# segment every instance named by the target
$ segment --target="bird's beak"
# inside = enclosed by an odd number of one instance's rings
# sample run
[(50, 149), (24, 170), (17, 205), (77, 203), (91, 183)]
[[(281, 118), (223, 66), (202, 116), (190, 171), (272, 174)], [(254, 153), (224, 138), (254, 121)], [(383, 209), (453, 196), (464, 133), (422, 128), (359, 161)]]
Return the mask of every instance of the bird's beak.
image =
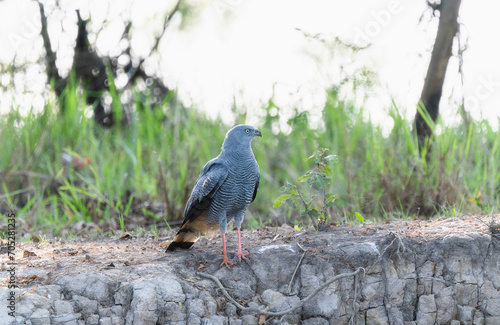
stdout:
[(257, 136), (262, 137), (262, 133), (258, 130), (255, 130), (254, 134), (255, 132), (255, 136)]

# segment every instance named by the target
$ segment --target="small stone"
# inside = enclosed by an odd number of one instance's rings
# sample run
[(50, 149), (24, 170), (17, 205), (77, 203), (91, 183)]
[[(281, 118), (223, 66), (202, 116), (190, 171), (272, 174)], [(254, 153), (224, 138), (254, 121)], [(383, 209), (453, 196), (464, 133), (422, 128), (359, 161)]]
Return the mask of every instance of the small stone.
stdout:
[(73, 314), (73, 307), (70, 302), (63, 300), (56, 300), (54, 303), (54, 307), (56, 311), (57, 315)]
[(50, 312), (46, 309), (36, 309), (31, 315), (30, 319), (33, 325), (49, 325), (51, 324), (50, 317)]
[(125, 323), (122, 317), (116, 316), (117, 315), (112, 315), (111, 318), (111, 324), (114, 325), (124, 325)]
[(418, 306), (418, 311), (424, 313), (435, 313), (437, 309), (436, 310), (436, 305), (434, 295), (423, 295), (419, 297)]
[(115, 315), (120, 316), (122, 316), (123, 311), (123, 307), (118, 305), (114, 306), (110, 308), (112, 313)]
[(232, 303), (228, 303), (227, 305), (226, 303), (226, 313), (228, 316), (232, 316), (236, 314), (237, 310), (236, 305), (235, 307)]
[(99, 325), (100, 323), (100, 319), (98, 314), (91, 314), (86, 316), (86, 325)]
[(485, 319), (485, 325), (496, 325), (500, 324), (500, 316), (486, 316)]
[[(98, 312), (98, 305), (97, 301), (91, 300), (86, 297), (78, 295), (73, 295), (71, 300), (75, 302), (77, 307), (78, 307), (77, 312), (81, 312), (85, 315), (90, 314), (97, 314)], [(100, 312), (99, 315), (104, 316)]]
[(188, 319), (186, 324), (189, 325), (201, 325), (202, 323), (202, 321), (200, 317), (192, 315), (188, 315)]
[(389, 321), (384, 307), (380, 305), (380, 307), (368, 309), (366, 313), (366, 322), (367, 324), (376, 325), (382, 325), (389, 324)]
[[(263, 300), (267, 303), (273, 312), (277, 312), (285, 310), (290, 308), (301, 300), (296, 296), (291, 296), (289, 297), (285, 296), (279, 292), (269, 289), (263, 292), (261, 296)], [(302, 310), (298, 307), (295, 312), (299, 312)]]
[(258, 321), (259, 319), (257, 316), (253, 315), (245, 315), (241, 317), (242, 323), (242, 325), (258, 325)]
[(229, 319), (229, 325), (242, 325), (242, 320), (235, 318), (237, 317), (232, 317), (230, 318)]
[(464, 324), (472, 324), (475, 308), (470, 306), (464, 306), (458, 305), (457, 308), (458, 320), (462, 322)]
[(186, 304), (189, 316), (191, 316), (191, 315), (200, 317), (207, 316), (206, 314), (205, 305), (202, 299), (191, 299), (187, 301), (186, 300)]
[(98, 325), (112, 325), (112, 322), (111, 317), (101, 317), (99, 320), (99, 321)]
[(301, 325), (328, 325), (329, 323), (326, 319), (319, 317), (314, 317), (302, 321)]
[(209, 317), (209, 319), (212, 325), (224, 325), (225, 321), (225, 318), (223, 316), (213, 315)]
[(484, 314), (481, 312), (476, 310), (474, 313), (473, 321), (473, 325), (483, 325), (485, 322)]

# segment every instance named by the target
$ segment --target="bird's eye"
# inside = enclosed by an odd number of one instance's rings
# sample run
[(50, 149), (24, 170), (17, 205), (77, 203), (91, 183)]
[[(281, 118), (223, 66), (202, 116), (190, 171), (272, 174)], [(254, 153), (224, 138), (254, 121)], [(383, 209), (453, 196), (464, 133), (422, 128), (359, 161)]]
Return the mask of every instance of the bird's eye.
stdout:
[(246, 128), (245, 133), (249, 134), (247, 133), (250, 133), (250, 129), (247, 129)]

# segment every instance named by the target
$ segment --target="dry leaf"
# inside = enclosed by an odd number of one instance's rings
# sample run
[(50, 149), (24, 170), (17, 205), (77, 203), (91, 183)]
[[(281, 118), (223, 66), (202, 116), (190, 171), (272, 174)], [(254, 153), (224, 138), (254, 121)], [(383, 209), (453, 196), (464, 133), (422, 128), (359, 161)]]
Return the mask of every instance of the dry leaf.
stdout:
[(122, 234), (119, 238), (121, 240), (125, 240), (132, 239), (132, 234), (128, 232), (126, 232)]
[(33, 256), (38, 256), (33, 252), (25, 250), (23, 254), (23, 258), (25, 258)]

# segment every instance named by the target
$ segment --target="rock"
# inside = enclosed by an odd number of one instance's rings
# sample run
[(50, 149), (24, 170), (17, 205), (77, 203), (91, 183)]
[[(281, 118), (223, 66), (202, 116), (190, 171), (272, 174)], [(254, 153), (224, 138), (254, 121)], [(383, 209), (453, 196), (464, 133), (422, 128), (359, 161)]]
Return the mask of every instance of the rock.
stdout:
[(61, 295), (61, 290), (62, 288), (58, 285), (45, 285), (43, 286), (35, 289), (38, 295), (42, 296), (42, 297), (46, 298), (49, 303), (53, 303), (56, 300), (60, 299)]
[(231, 303), (227, 303), (226, 306), (226, 313), (229, 317), (230, 316), (236, 315), (237, 310), (236, 306), (235, 306)]
[(475, 311), (474, 314), (473, 321), (473, 325), (483, 325), (485, 322), (484, 314), (483, 313), (479, 311)]
[(112, 315), (111, 318), (111, 324), (114, 325), (124, 325), (124, 321), (122, 317), (119, 317), (115, 315)]
[[(111, 317), (113, 314), (113, 308), (105, 307), (98, 305), (97, 308), (97, 312), (99, 316), (99, 317), (103, 318), (104, 317)], [(114, 308), (118, 307), (122, 307), (120, 306), (114, 306)], [(121, 313), (121, 308), (119, 313), (120, 315)], [(74, 300), (74, 297), (73, 298)]]
[[(98, 312), (98, 308), (99, 304), (95, 300), (91, 300), (86, 297), (78, 295), (73, 295), (71, 300), (75, 303), (77, 308), (75, 310), (78, 312), (80, 312), (85, 315), (92, 314), (97, 314)], [(106, 316), (102, 313), (99, 313), (100, 316)]]
[(290, 280), (296, 265), (302, 254), (295, 248), (287, 244), (285, 245), (270, 245), (260, 247), (252, 259), (249, 265), (257, 279), (256, 288), (257, 291), (262, 292), (267, 289), (271, 289), (277, 291), (286, 292)]
[(302, 321), (301, 325), (329, 325), (329, 323), (326, 319), (319, 317), (314, 317)]
[[(202, 322), (201, 318), (193, 315), (188, 314), (187, 323), (185, 324), (190, 325), (198, 325), (202, 324)], [(208, 322), (209, 323), (207, 319), (204, 323)]]
[(230, 317), (232, 318), (229, 318), (229, 325), (242, 325), (242, 320), (238, 319), (234, 317)]
[(35, 325), (50, 325), (51, 323), (50, 316), (50, 312), (46, 309), (37, 309), (31, 314), (30, 319), (32, 324)]
[(207, 316), (206, 312), (205, 307), (204, 301), (200, 299), (191, 299), (186, 302), (187, 312), (190, 318), (192, 316), (196, 316), (200, 317), (203, 316)]
[(209, 317), (209, 319), (210, 323), (214, 325), (224, 325), (224, 322), (225, 318), (223, 316), (213, 315)]
[(56, 311), (57, 315), (73, 314), (73, 308), (70, 302), (61, 300), (58, 300), (54, 302), (54, 307)]
[(112, 321), (111, 317), (101, 317), (98, 324), (101, 325), (111, 325), (113, 324)]
[(249, 267), (243, 268), (234, 268), (230, 270), (226, 268), (221, 268), (213, 275), (219, 278), (222, 284), (231, 291), (232, 295), (235, 299), (246, 300), (251, 299), (255, 294), (257, 287), (257, 280)]
[(99, 325), (101, 320), (106, 319), (109, 321), (110, 321), (109, 317), (100, 318), (98, 314), (90, 314), (92, 315), (88, 315), (85, 317), (86, 321), (86, 325)]
[(425, 313), (435, 313), (437, 309), (436, 310), (436, 305), (434, 295), (423, 295), (419, 297), (418, 308), (418, 312)]
[(367, 310), (366, 313), (366, 324), (369, 325), (382, 325), (389, 324), (389, 320), (386, 312), (384, 307), (380, 306), (382, 307), (372, 308)]
[(380, 276), (367, 276), (364, 281), (366, 284), (362, 288), (361, 295), (366, 303), (363, 306), (364, 309), (372, 308), (383, 305), (383, 295), (380, 295), (380, 292), (384, 291), (385, 287), (383, 280)]
[(480, 294), (483, 300), (485, 300), (485, 305), (484, 309), (487, 315), (496, 316), (500, 316), (500, 291), (494, 287), (492, 282), (486, 281), (480, 288)]
[(78, 319), (82, 317), (82, 315), (78, 313), (74, 313), (76, 314), (71, 314), (57, 315), (52, 317), (52, 324), (59, 325), (78, 325)]
[(34, 292), (25, 292), (22, 294), (18, 294), (19, 290), (16, 290), (16, 296), (15, 294), (16, 300), (16, 315), (21, 316), (27, 319), (29, 319), (32, 313), (36, 309), (45, 309), (50, 310), (50, 302), (47, 298), (40, 296)]
[[(201, 277), (199, 273), (216, 275), (230, 294), (244, 306), (263, 309), (267, 306), (273, 311), (283, 311), (308, 296), (332, 277), (361, 268), (365, 269), (357, 278), (357, 292), (354, 296), (355, 280), (349, 276), (328, 285), (304, 306), (285, 316), (266, 319), (267, 324), (300, 324), (302, 317), (304, 324), (349, 324), (354, 305), (357, 324), (392, 324), (411, 325), (434, 324), (500, 324), (500, 241), (487, 234), (473, 234), (461, 229), (460, 233), (441, 235), (437, 231), (426, 237), (427, 241), (384, 230), (384, 225), (378, 226), (377, 231), (366, 231), (367, 225), (350, 227), (333, 227), (326, 232), (299, 232), (282, 240), (271, 230), (263, 230), (262, 245), (256, 248), (250, 245), (251, 261), (239, 263), (229, 270), (220, 266), (221, 254), (211, 247), (209, 240), (192, 250), (176, 252), (157, 259), (158, 251), (148, 249), (135, 251), (136, 262), (125, 266), (117, 261), (112, 269), (96, 269), (95, 264), (87, 262), (75, 266), (71, 256), (55, 275), (47, 276), (44, 284), (31, 283), (27, 288), (15, 289), (16, 324), (72, 324), (79, 325), (102, 324), (124, 325), (129, 324), (258, 324), (261, 315), (238, 310), (211, 280)], [(287, 290), (293, 273), (302, 254), (295, 242), (299, 242), (307, 251), (292, 282), (291, 294)], [(426, 221), (405, 221), (400, 224), (408, 230), (408, 224), (413, 224), (419, 231), (426, 232)], [(11, 291), (0, 286), (0, 299), (5, 302)], [(145, 239), (131, 239), (127, 247), (143, 245)], [(29, 272), (43, 275), (44, 268), (28, 267)], [(0, 304), (0, 315), (7, 314), (6, 304)], [(229, 249), (233, 253), (236, 245), (231, 237)], [(50, 321), (37, 315), (51, 316)], [(150, 257), (139, 261), (138, 255)], [(4, 271), (0, 270), (0, 276), (7, 277)]]
[(162, 324), (186, 324), (186, 312), (185, 307), (178, 303), (172, 302), (167, 302), (164, 306), (162, 312), (161, 310), (161, 315), (158, 322)]
[(137, 281), (132, 284), (132, 300), (130, 304), (130, 309), (127, 313), (126, 318), (126, 324), (140, 325), (155, 324), (158, 320), (158, 313), (157, 309), (158, 303), (158, 297), (156, 287), (153, 283), (144, 281)]
[(419, 297), (418, 305), (417, 320), (417, 325), (421, 325), (434, 324), (436, 319), (436, 312), (437, 310), (434, 295), (423, 295)]
[(166, 302), (179, 302), (183, 303), (186, 298), (181, 285), (178, 280), (172, 277), (166, 277), (159, 275), (153, 283), (155, 283), (157, 287), (157, 290), (160, 295), (160, 299)]
[(472, 324), (475, 310), (475, 307), (458, 305), (457, 308), (458, 313), (458, 317), (457, 317), (460, 322), (464, 324)]
[(113, 301), (111, 292), (115, 291), (116, 284), (108, 276), (98, 273), (92, 273), (88, 274), (67, 275), (56, 278), (55, 283), (61, 286), (65, 291), (82, 296), (84, 296), (92, 300), (95, 300), (103, 305), (112, 305)]
[(257, 316), (253, 315), (245, 315), (241, 317), (242, 323), (242, 325), (258, 325), (259, 319)]
[[(280, 293), (270, 289), (264, 291), (261, 296), (265, 303), (269, 305), (271, 311), (278, 312), (286, 310), (290, 308), (301, 300), (296, 296), (291, 296), (287, 297)], [(297, 308), (293, 313), (301, 313), (301, 308)]]
[(455, 296), (458, 303), (458, 304), (462, 305), (477, 306), (478, 302), (478, 288), (477, 284), (462, 283), (458, 283), (454, 286), (455, 292)]
[[(338, 287), (339, 284), (334, 282), (323, 290), (310, 300), (303, 305), (303, 317), (315, 317), (319, 316), (327, 318), (332, 317), (338, 307), (339, 302)], [(301, 266), (301, 273), (300, 277), (302, 285), (301, 295), (303, 299), (310, 294), (325, 281), (334, 276), (333, 268), (321, 269), (313, 265), (305, 264)]]
[[(453, 287), (447, 287), (439, 290), (435, 290), (436, 294), (436, 306), (437, 308), (436, 323), (441, 324), (445, 324), (450, 322), (456, 314), (456, 304), (454, 298)], [(440, 280), (436, 282), (441, 283)]]
[(485, 325), (496, 325), (500, 324), (500, 316), (486, 316), (485, 319)]

